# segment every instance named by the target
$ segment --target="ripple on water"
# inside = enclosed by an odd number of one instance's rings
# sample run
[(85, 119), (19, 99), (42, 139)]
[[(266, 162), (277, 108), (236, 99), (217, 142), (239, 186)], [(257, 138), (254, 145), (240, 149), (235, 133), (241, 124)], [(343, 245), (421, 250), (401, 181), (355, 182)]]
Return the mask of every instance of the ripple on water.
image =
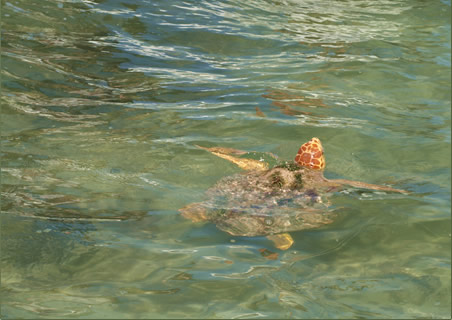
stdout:
[[(111, 318), (171, 317), (176, 318), (390, 318), (411, 317), (450, 319), (450, 1), (431, 2), (383, 0), (343, 2), (317, 1), (199, 1), (195, 3), (167, 1), (47, 1), (17, 0), (4, 2), (2, 40), (2, 278), (2, 315), (12, 318), (60, 317)], [(239, 148), (257, 159), (269, 152), (284, 160), (292, 159), (301, 142), (315, 136), (323, 140), (327, 161), (326, 176), (392, 185), (411, 191), (409, 195), (395, 195), (349, 190), (330, 197), (339, 214), (334, 223), (322, 229), (291, 233), (295, 243), (289, 251), (276, 250), (265, 237), (233, 237), (208, 223), (196, 223), (183, 219), (176, 210), (192, 202), (199, 202), (205, 191), (223, 177), (239, 173), (238, 168), (199, 149), (195, 145)]]

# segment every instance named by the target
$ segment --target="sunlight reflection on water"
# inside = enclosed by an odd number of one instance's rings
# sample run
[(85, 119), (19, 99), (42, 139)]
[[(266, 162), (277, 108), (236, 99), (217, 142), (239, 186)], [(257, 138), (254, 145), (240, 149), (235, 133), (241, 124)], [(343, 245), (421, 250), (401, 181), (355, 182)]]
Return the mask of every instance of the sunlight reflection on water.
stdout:
[[(157, 317), (224, 318), (384, 318), (417, 317), (450, 318), (450, 1), (426, 3), (421, 1), (338, 2), (312, 1), (199, 1), (195, 2), (139, 1), (16, 1), (4, 2), (2, 38), (2, 287), (2, 316), (6, 318), (70, 317), (153, 318)], [(204, 197), (204, 192), (222, 178), (240, 172), (233, 164), (215, 157), (195, 145), (232, 147), (250, 152), (247, 156), (272, 162), (269, 152), (282, 160), (292, 160), (301, 143), (317, 135), (324, 145), (327, 164), (325, 176), (396, 186), (411, 191), (406, 195), (350, 190), (330, 195), (338, 216), (333, 223), (318, 229), (292, 233), (295, 243), (288, 251), (277, 250), (266, 237), (237, 237), (218, 230), (213, 223), (194, 223), (181, 217), (177, 210)]]

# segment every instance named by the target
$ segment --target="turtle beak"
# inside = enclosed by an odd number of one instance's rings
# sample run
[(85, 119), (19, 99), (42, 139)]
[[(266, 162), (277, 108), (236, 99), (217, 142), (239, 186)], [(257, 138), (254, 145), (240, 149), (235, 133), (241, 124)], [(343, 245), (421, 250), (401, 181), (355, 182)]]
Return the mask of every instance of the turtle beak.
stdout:
[(295, 158), (295, 162), (296, 162), (301, 166), (316, 170), (320, 170), (324, 169), (325, 165), (325, 161), (323, 149), (320, 139), (314, 137), (309, 141), (303, 144), (300, 148)]

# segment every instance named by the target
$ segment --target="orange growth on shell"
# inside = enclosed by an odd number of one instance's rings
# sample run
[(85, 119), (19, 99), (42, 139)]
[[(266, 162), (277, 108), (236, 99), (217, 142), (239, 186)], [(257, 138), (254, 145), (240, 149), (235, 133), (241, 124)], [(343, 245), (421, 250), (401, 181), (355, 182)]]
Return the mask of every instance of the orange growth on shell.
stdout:
[(323, 153), (323, 148), (321, 143), (318, 138), (314, 137), (309, 141), (303, 144), (298, 151), (297, 156), (296, 154), (295, 160), (299, 165), (311, 168), (312, 169), (319, 170), (324, 169), (325, 165), (325, 159)]

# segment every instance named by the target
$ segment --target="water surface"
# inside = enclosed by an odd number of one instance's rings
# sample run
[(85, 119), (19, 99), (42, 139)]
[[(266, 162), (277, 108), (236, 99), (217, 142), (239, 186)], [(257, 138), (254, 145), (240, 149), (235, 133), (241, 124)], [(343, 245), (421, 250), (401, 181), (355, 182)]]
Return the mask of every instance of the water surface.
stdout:
[[(450, 207), (450, 1), (250, 1), (12, 0), (2, 2), (2, 218), (1, 229), (2, 271), (2, 318), (451, 318), (450, 256), (451, 246)], [(183, 220), (177, 209), (202, 199), (204, 192), (222, 177), (240, 172), (235, 165), (199, 149), (195, 145), (231, 147), (256, 152), (256, 158), (271, 152), (286, 160), (292, 159), (301, 144), (315, 136), (322, 140), (326, 154), (326, 176), (390, 185), (410, 191), (408, 195), (356, 190), (333, 194), (329, 200), (338, 208), (336, 222), (318, 229), (291, 233), (296, 243), (287, 251), (276, 250), (265, 237), (233, 237), (211, 225)]]

